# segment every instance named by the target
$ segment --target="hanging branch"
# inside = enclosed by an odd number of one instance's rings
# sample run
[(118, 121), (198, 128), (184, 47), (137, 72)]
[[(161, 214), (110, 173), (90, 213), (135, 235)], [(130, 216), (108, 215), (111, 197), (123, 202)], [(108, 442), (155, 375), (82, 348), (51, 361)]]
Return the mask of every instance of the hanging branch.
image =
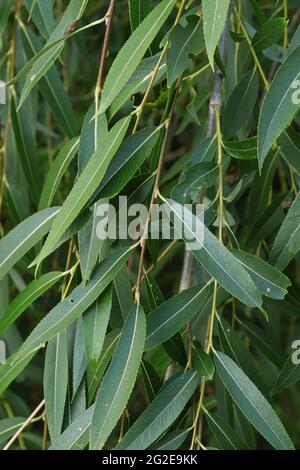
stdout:
[(115, 9), (115, 0), (111, 0), (108, 11), (107, 10), (105, 25), (106, 23), (106, 28), (105, 32), (103, 45), (101, 54), (100, 59), (98, 74), (95, 89), (94, 99), (95, 101), (95, 149), (97, 146), (98, 137), (97, 139), (98, 122), (98, 112), (99, 98), (102, 91), (105, 73), (105, 68), (106, 60), (108, 53), (109, 44), (112, 26), (113, 17)]

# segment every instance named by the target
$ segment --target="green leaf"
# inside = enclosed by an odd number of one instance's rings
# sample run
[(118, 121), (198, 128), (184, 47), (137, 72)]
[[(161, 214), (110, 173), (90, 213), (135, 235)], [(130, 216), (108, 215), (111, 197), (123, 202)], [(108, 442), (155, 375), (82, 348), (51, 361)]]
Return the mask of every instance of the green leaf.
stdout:
[[(65, 90), (55, 63), (40, 80), (38, 83), (38, 87), (44, 98), (52, 111), (54, 116), (62, 130), (71, 138), (75, 136), (77, 131), (77, 126), (75, 117), (71, 102), (69, 97)], [(42, 43), (32, 30), (21, 24), (22, 43), (29, 61), (38, 55), (42, 49)]]
[(239, 321), (239, 322), (247, 334), (251, 341), (252, 345), (262, 351), (265, 356), (273, 363), (279, 368), (281, 368), (285, 362), (286, 358), (286, 354), (281, 350), (278, 343), (274, 338), (272, 331), (269, 330), (265, 331), (261, 328), (249, 322)]
[(46, 40), (48, 39), (55, 27), (55, 21), (53, 15), (53, 0), (48, 1), (42, 5), (38, 0), (25, 0), (24, 3), (28, 11), (29, 15), (32, 19), (40, 32)]
[(177, 450), (183, 445), (187, 438), (187, 437), (191, 431), (190, 429), (181, 429), (181, 430), (169, 432), (156, 443), (153, 445), (151, 449), (155, 450), (166, 451)]
[(74, 342), (73, 346), (72, 369), (72, 401), (74, 402), (76, 395), (80, 390), (80, 387), (83, 382), (83, 378), (87, 368), (88, 364), (85, 352), (85, 348), (83, 332), (83, 321), (81, 315), (76, 321), (76, 328)]
[(165, 384), (162, 389), (151, 403), (141, 415), (116, 447), (115, 450), (142, 450), (146, 449), (167, 430), (180, 414), (191, 397), (195, 390), (199, 382), (198, 375), (193, 369), (180, 375), (169, 383)]
[(207, 190), (210, 187), (214, 185), (217, 179), (218, 175), (218, 167), (215, 163), (207, 162), (200, 162), (191, 165), (183, 172), (178, 185), (173, 189), (172, 193), (172, 197), (177, 201), (183, 204), (183, 203), (188, 202), (189, 197), (192, 193), (194, 191), (198, 192)]
[(298, 133), (290, 126), (280, 137), (278, 142), (279, 142), (281, 153), (283, 157), (289, 165), (291, 165), (294, 170), (300, 175), (300, 137)]
[(257, 100), (259, 85), (258, 77), (256, 69), (249, 71), (241, 80), (237, 85), (230, 96), (224, 112), (223, 121), (223, 131), (225, 139), (228, 139), (232, 137), (237, 133), (252, 114)]
[[(103, 203), (108, 203), (108, 201), (103, 201), (101, 200), (96, 203), (93, 206), (89, 220), (80, 231), (78, 236), (80, 259), (80, 265), (83, 281), (86, 282), (90, 279), (95, 266), (104, 243), (104, 240), (99, 239), (97, 236), (96, 226), (101, 218), (97, 214), (99, 206)], [(89, 109), (85, 117), (81, 133), (80, 139), (78, 161), (78, 170), (80, 175), (95, 152), (97, 148), (101, 146), (104, 139), (108, 133), (108, 129), (106, 117), (105, 115), (100, 115), (97, 120), (97, 134), (95, 127), (95, 103)]]
[(0, 422), (0, 444), (4, 443), (6, 441), (12, 437), (20, 428), (24, 423), (26, 420), (25, 418), (17, 417), (10, 417), (12, 418), (1, 419)]
[(256, 221), (263, 213), (267, 208), (270, 202), (270, 194), (272, 190), (273, 181), (276, 170), (278, 166), (279, 155), (279, 151), (275, 151), (271, 150), (268, 155), (264, 166), (261, 171), (262, 172), (257, 173), (255, 178), (252, 184), (250, 189), (249, 212), (250, 220)]
[[(60, 54), (63, 48), (63, 42), (59, 42), (59, 43), (46, 52), (39, 58), (37, 59), (32, 67), (22, 90), (19, 107), (20, 105), (21, 107), (33, 88), (38, 82), (48, 71)], [(62, 17), (47, 41), (45, 48), (63, 37), (67, 28), (74, 20), (79, 19), (82, 15), (88, 2), (88, 0), (71, 0)]]
[(187, 208), (171, 200), (164, 200), (170, 207), (174, 215), (175, 222), (178, 227), (182, 227), (183, 234), (186, 244), (192, 248), (195, 257), (209, 273), (213, 277), (215, 278), (222, 287), (242, 302), (251, 307), (260, 307), (262, 303), (261, 295), (246, 270), (242, 267), (240, 263), (217, 239), (203, 224), (200, 220), (193, 215)]
[(121, 249), (115, 252), (107, 259), (98, 265), (92, 278), (87, 285), (80, 284), (69, 296), (54, 307), (51, 311), (36, 327), (23, 344), (17, 355), (18, 359), (51, 339), (72, 323), (84, 312), (90, 307), (111, 282), (117, 273), (127, 261), (131, 252), (131, 248)]
[(101, 354), (104, 342), (111, 311), (112, 301), (112, 288), (108, 287), (91, 307), (87, 310), (83, 316), (83, 332), (86, 356), (92, 369), (95, 370)]
[(230, 2), (230, 0), (203, 0), (202, 4), (203, 12), (203, 18), (204, 34), (207, 52), (210, 63), (214, 70), (214, 55), (226, 22), (227, 14)]
[(5, 237), (0, 240), (0, 281), (4, 276), (32, 247), (46, 235), (59, 211), (58, 207), (45, 209), (29, 217), (22, 222), (8, 233)]
[(163, 348), (171, 359), (179, 364), (183, 367), (185, 367), (187, 359), (186, 354), (184, 343), (181, 335), (179, 332), (162, 344)]
[(47, 423), (52, 443), (60, 436), (62, 427), (67, 390), (68, 378), (68, 362), (67, 339), (66, 331), (63, 331), (49, 342), (46, 354), (44, 374), (44, 389), (45, 403), (47, 418)]
[[(119, 109), (134, 95), (139, 93), (143, 93), (146, 91), (153, 76), (153, 71), (157, 64), (161, 53), (159, 53), (151, 57), (142, 60), (136, 70), (117, 96), (116, 97), (110, 106), (109, 111), (109, 116), (111, 120)], [(165, 76), (166, 72), (166, 63), (164, 59), (158, 68), (157, 74), (154, 81), (154, 86), (161, 82)]]
[(132, 31), (134, 31), (146, 17), (150, 12), (151, 10), (151, 0), (129, 0), (128, 3), (129, 7), (130, 21)]
[(15, 379), (22, 372), (32, 359), (37, 351), (41, 348), (39, 347), (32, 351), (28, 354), (21, 357), (17, 357), (17, 354), (14, 354), (8, 358), (4, 364), (0, 364), (0, 393), (4, 392), (7, 388)]
[(238, 406), (249, 421), (276, 450), (294, 450), (293, 444), (281, 422), (271, 406), (265, 398), (257, 388), (237, 365), (226, 355), (220, 352), (215, 351), (214, 354), (216, 367), (219, 375), (223, 383), (234, 401)]
[(298, 193), (277, 235), (272, 248), (269, 262), (282, 271), (287, 267), (291, 260), (296, 256), (300, 249), (300, 193)]
[(141, 364), (141, 370), (142, 378), (146, 395), (147, 397), (148, 405), (154, 399), (159, 390), (162, 385), (162, 383), (159, 376), (152, 365), (148, 362), (142, 359)]
[(224, 150), (227, 154), (233, 158), (245, 160), (250, 160), (257, 159), (257, 137), (250, 137), (252, 138), (236, 141), (224, 141)]
[(114, 330), (107, 334), (104, 341), (102, 353), (97, 365), (94, 370), (88, 369), (87, 373), (88, 381), (87, 393), (88, 397), (88, 402), (91, 403), (101, 380), (114, 353), (120, 338), (120, 330)]
[(158, 127), (147, 127), (126, 138), (121, 144), (119, 149), (109, 165), (104, 177), (96, 193), (97, 197), (104, 198), (111, 198), (117, 195), (125, 186), (139, 169), (146, 158), (150, 155), (153, 148), (158, 141), (159, 133), (163, 126)]
[(261, 168), (269, 151), (277, 139), (289, 125), (295, 116), (299, 108), (299, 103), (294, 98), (295, 89), (293, 87), (299, 77), (300, 46), (298, 46), (286, 59), (282, 64), (276, 74), (266, 95), (261, 109), (258, 130), (258, 157)]
[(37, 299), (47, 291), (59, 280), (66, 275), (66, 273), (60, 272), (51, 272), (41, 276), (39, 279), (34, 280), (24, 289), (17, 295), (9, 305), (7, 309), (0, 319), (0, 333), (3, 333), (8, 327), (14, 323), (27, 308), (31, 306), (36, 299)]
[(99, 259), (99, 256), (103, 247), (105, 244), (105, 240), (100, 239), (97, 235), (97, 226), (103, 218), (103, 216), (98, 214), (98, 211), (102, 204), (108, 204), (108, 199), (101, 199), (94, 204), (92, 209), (92, 213), (88, 221), (80, 231), (78, 235), (79, 246), (80, 254), (80, 266), (83, 280), (85, 284), (89, 280), (96, 265)]
[(84, 120), (81, 131), (80, 138), (78, 158), (78, 170), (80, 175), (84, 169), (91, 158), (95, 152), (96, 148), (101, 145), (105, 137), (107, 137), (108, 131), (108, 126), (106, 116), (103, 114), (99, 115), (97, 119), (97, 145), (96, 147), (95, 135), (95, 103), (93, 103), (86, 114)]
[(205, 353), (201, 347), (199, 343), (194, 343), (193, 346), (193, 366), (194, 368), (198, 373), (201, 378), (207, 380), (212, 380), (214, 376), (215, 371), (215, 367), (212, 359), (209, 354)]
[(209, 426), (215, 437), (217, 441), (219, 446), (224, 450), (246, 450), (250, 448), (243, 441), (234, 429), (233, 429), (222, 419), (218, 415), (208, 412), (205, 408), (205, 415), (207, 419)]
[(116, 350), (113, 359), (100, 387), (96, 400), (91, 428), (90, 441), (91, 450), (102, 449), (105, 443), (118, 421), (125, 407), (133, 389), (143, 352), (146, 328), (146, 323), (143, 308), (139, 305), (134, 305), (128, 317), (125, 324)]
[(223, 319), (218, 316), (218, 333), (221, 346), (224, 353), (236, 362), (236, 363), (245, 373), (265, 396), (268, 397), (268, 393), (265, 385), (258, 373), (254, 362), (251, 354), (247, 348), (240, 334), (235, 330)]
[(190, 54), (198, 55), (204, 50), (204, 42), (202, 21), (199, 17), (193, 16), (187, 19), (187, 26), (183, 27), (181, 24), (177, 24), (173, 29), (169, 37), (170, 46), (167, 51), (166, 58), (167, 68), (168, 86), (170, 87), (175, 81), (191, 64)]
[(277, 393), (282, 390), (286, 389), (296, 384), (300, 379), (300, 365), (293, 362), (293, 356), (294, 352), (293, 351), (282, 368), (273, 387), (272, 392), (273, 394)]
[(64, 145), (51, 165), (45, 180), (39, 203), (39, 210), (50, 207), (63, 176), (70, 163), (76, 154), (78, 150), (79, 138), (74, 138), (68, 142)]
[(262, 295), (275, 299), (283, 299), (287, 293), (287, 288), (292, 284), (286, 276), (269, 264), (256, 256), (250, 254), (243, 251), (235, 249), (231, 251), (234, 255), (241, 263), (249, 273)]
[(168, 340), (199, 312), (207, 299), (209, 291), (209, 286), (195, 286), (173, 297), (160, 305), (147, 316), (147, 332), (145, 344), (145, 350), (148, 350)]
[(49, 449), (50, 451), (59, 450), (83, 450), (87, 446), (89, 438), (89, 434), (90, 426), (95, 406), (93, 405), (86, 410), (69, 426), (65, 430), (59, 438), (53, 443)]
[(43, 259), (47, 256), (63, 234), (83, 208), (96, 189), (104, 175), (110, 161), (120, 145), (130, 123), (131, 117), (127, 117), (120, 120), (113, 128), (102, 142), (102, 145), (95, 152), (89, 161), (73, 187), (69, 195), (65, 201), (56, 219), (45, 243), (40, 253), (35, 262), (39, 265)]
[(272, 18), (269, 20), (260, 27), (252, 39), (252, 44), (256, 51), (260, 52), (270, 47), (274, 44), (283, 36), (285, 29), (288, 25), (288, 21), (284, 18)]
[(17, 149), (26, 180), (27, 186), (33, 202), (37, 206), (40, 197), (41, 179), (36, 148), (35, 145), (35, 137), (30, 124), (29, 126), (31, 110), (30, 106), (18, 111), (16, 110), (17, 104), (17, 99), (14, 93), (11, 100), (11, 118)]
[(130, 78), (138, 66), (148, 48), (165, 21), (170, 14), (177, 0), (162, 0), (137, 28), (132, 34), (119, 53), (108, 73), (104, 86), (100, 106), (100, 113), (104, 113)]
[(213, 162), (213, 160), (216, 154), (217, 150), (217, 140), (215, 136), (211, 137), (209, 137), (200, 142), (200, 143), (193, 151), (190, 161), (191, 164), (209, 162)]

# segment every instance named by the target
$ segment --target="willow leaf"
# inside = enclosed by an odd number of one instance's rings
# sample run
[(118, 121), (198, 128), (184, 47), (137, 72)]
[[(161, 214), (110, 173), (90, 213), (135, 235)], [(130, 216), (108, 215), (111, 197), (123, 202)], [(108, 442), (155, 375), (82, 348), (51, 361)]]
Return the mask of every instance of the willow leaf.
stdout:
[(113, 330), (107, 334), (104, 341), (103, 348), (100, 358), (94, 370), (90, 369), (87, 370), (88, 387), (87, 388), (88, 402), (91, 403), (93, 399), (102, 378), (108, 366), (117, 346), (121, 334), (121, 330)]
[(203, 18), (204, 34), (207, 52), (210, 63), (213, 69), (214, 67), (214, 54), (220, 39), (220, 37), (224, 27), (227, 15), (228, 8), (231, 0), (203, 0), (202, 6), (203, 10)]
[(4, 443), (6, 441), (14, 435), (20, 428), (24, 423), (26, 420), (25, 418), (17, 417), (12, 417), (8, 418), (2, 419), (0, 421), (0, 444)]
[(116, 447), (115, 450), (143, 450), (148, 448), (154, 441), (160, 437), (177, 418), (191, 397), (199, 382), (198, 375), (193, 369), (180, 375), (176, 378), (165, 384), (162, 389), (148, 407), (141, 415)]
[(209, 286), (195, 286), (173, 297), (160, 305), (147, 316), (147, 332), (145, 344), (145, 350), (148, 350), (166, 341), (172, 337), (190, 320), (198, 313), (200, 312), (207, 299), (209, 292)]
[(287, 293), (287, 289), (291, 284), (289, 280), (285, 275), (263, 260), (255, 256), (240, 250), (231, 250), (235, 257), (238, 259), (248, 272), (262, 294), (274, 299), (283, 299)]
[(288, 265), (292, 259), (296, 256), (300, 249), (300, 191), (296, 197), (287, 215), (280, 228), (273, 245), (270, 256), (270, 261), (277, 269), (284, 270)]
[(93, 405), (86, 410), (69, 426), (67, 428), (57, 440), (53, 443), (49, 449), (50, 451), (59, 450), (82, 450), (86, 447), (88, 443), (90, 426), (95, 406)]
[(64, 203), (58, 215), (46, 241), (35, 263), (40, 264), (43, 259), (47, 256), (58, 241), (83, 208), (96, 189), (104, 175), (110, 161), (119, 147), (128, 128), (131, 118), (130, 116), (122, 119), (116, 124), (103, 141), (101, 146), (95, 152), (87, 164)]
[(300, 381), (300, 363), (293, 363), (292, 357), (294, 353), (291, 353), (286, 362), (282, 368), (273, 387), (272, 392), (277, 393), (278, 391), (286, 389), (294, 385)]
[(148, 1), (142, 0), (129, 0), (128, 3), (129, 7), (130, 21), (132, 31), (134, 31), (146, 17), (150, 12), (151, 10), (151, 1), (149, 0)]
[(195, 217), (189, 209), (171, 200), (164, 200), (170, 208), (174, 216), (176, 226), (180, 227), (185, 241), (192, 250), (195, 257), (203, 266), (208, 271), (211, 276), (215, 278), (222, 287), (242, 302), (251, 307), (261, 307), (262, 301), (261, 295), (250, 276), (240, 263), (217, 239), (205, 226), (200, 219)]
[(286, 59), (279, 68), (264, 99), (260, 114), (258, 130), (258, 159), (261, 168), (270, 149), (277, 139), (289, 125), (299, 109), (299, 101), (294, 99), (293, 95), (296, 91), (293, 87), (300, 75), (298, 66), (300, 58), (300, 46), (298, 46)]
[(86, 355), (90, 365), (93, 370), (96, 368), (101, 354), (111, 311), (112, 301), (112, 288), (108, 287), (97, 300), (85, 313), (83, 317), (83, 332)]
[(36, 0), (25, 0), (24, 3), (27, 9), (30, 16), (40, 32), (46, 40), (48, 39), (55, 27), (55, 21), (53, 15), (53, 0), (50, 0), (43, 4), (43, 7), (40, 2)]
[(81, 284), (74, 289), (72, 293), (55, 307), (51, 311), (36, 327), (25, 341), (17, 354), (18, 359), (51, 339), (77, 319), (81, 314), (87, 310), (111, 282), (112, 280), (128, 259), (132, 249), (126, 249), (121, 249), (115, 252), (107, 259), (99, 264), (91, 280), (85, 285)]
[(138, 304), (132, 307), (125, 324), (116, 350), (113, 359), (100, 387), (96, 400), (91, 428), (90, 443), (91, 450), (102, 449), (107, 439), (117, 423), (125, 407), (133, 389), (142, 356), (144, 345), (146, 329), (145, 315), (141, 306)]
[(32, 359), (37, 351), (41, 348), (39, 347), (29, 353), (21, 357), (17, 357), (17, 353), (9, 357), (4, 364), (0, 364), (0, 393), (4, 392), (7, 388), (15, 379), (22, 372)]
[(47, 423), (52, 443), (60, 436), (62, 427), (67, 390), (68, 378), (68, 362), (67, 339), (66, 331), (63, 331), (49, 342), (46, 354), (44, 374), (44, 389), (45, 403), (47, 418)]
[(234, 401), (249, 421), (276, 450), (293, 450), (294, 446), (280, 420), (269, 403), (257, 388), (237, 365), (229, 357), (222, 353), (215, 351), (214, 354), (215, 362), (218, 373), (223, 383)]
[(40, 199), (39, 204), (39, 209), (41, 210), (45, 208), (50, 207), (60, 183), (63, 176), (70, 163), (76, 154), (78, 149), (79, 139), (75, 138), (65, 144), (60, 151), (54, 161), (51, 165), (45, 180)]
[(104, 86), (100, 106), (100, 113), (104, 113), (130, 78), (138, 66), (148, 48), (165, 21), (170, 14), (177, 0), (162, 0), (143, 21), (132, 34), (119, 53), (108, 73)]
[(149, 127), (141, 130), (130, 136), (123, 141), (119, 149), (111, 162), (97, 191), (97, 197), (106, 198), (111, 198), (117, 195), (125, 186), (139, 169), (146, 158), (150, 155), (153, 148), (157, 142), (159, 137), (159, 133), (162, 128), (162, 125), (157, 127)]
[[(61, 53), (63, 47), (63, 43), (59, 42), (56, 46), (52, 47), (49, 51), (45, 52), (42, 56), (35, 61), (25, 82), (21, 95), (19, 107), (21, 106), (33, 88), (38, 82), (47, 72)], [(64, 35), (67, 28), (73, 21), (81, 17), (88, 2), (88, 0), (71, 0), (68, 5), (61, 19), (50, 36), (45, 46), (45, 48), (55, 42), (60, 40)]]
[(8, 271), (39, 241), (46, 235), (59, 211), (58, 206), (40, 211), (29, 217), (22, 222), (9, 232), (5, 237), (0, 240), (0, 281)]
[(247, 445), (243, 441), (234, 429), (233, 429), (223, 420), (217, 415), (209, 412), (205, 409), (205, 415), (208, 421), (210, 427), (217, 440), (220, 447), (224, 450), (245, 450), (249, 449)]
[(23, 312), (29, 307), (31, 306), (33, 302), (47, 291), (59, 280), (67, 273), (59, 272), (51, 272), (41, 276), (39, 279), (34, 280), (23, 289), (13, 300), (9, 305), (7, 309), (0, 319), (0, 333), (4, 332), (14, 321), (18, 319)]
[(180, 75), (188, 68), (191, 63), (190, 54), (200, 54), (205, 47), (204, 42), (202, 20), (198, 17), (193, 16), (188, 19), (188, 24), (184, 27), (180, 24), (176, 25), (169, 37), (169, 41), (171, 45), (168, 49), (166, 57), (167, 66), (168, 86), (171, 86)]

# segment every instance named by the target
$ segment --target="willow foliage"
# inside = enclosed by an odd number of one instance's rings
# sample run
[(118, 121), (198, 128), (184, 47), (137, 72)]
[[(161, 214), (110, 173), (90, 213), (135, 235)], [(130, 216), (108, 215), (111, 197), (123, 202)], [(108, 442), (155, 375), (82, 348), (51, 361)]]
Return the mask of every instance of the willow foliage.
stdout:
[[(300, 53), (299, 2), (295, 0), (98, 0), (1, 0), (0, 9), (0, 216), (0, 447), (6, 449), (92, 450), (261, 449), (293, 450), (300, 447), (298, 417), (300, 410), (300, 296), (298, 291), (300, 262)], [(156, 208), (165, 208), (160, 218), (155, 218)]]

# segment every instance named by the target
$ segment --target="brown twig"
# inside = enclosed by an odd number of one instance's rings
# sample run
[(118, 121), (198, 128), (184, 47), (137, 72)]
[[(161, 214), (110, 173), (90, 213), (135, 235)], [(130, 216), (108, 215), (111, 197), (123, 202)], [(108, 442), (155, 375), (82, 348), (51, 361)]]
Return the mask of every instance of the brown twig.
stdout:
[(162, 143), (157, 171), (150, 202), (148, 214), (143, 236), (140, 243), (141, 245), (141, 253), (136, 284), (135, 295), (135, 301), (139, 304), (140, 296), (140, 286), (142, 281), (144, 262), (146, 251), (146, 237), (151, 217), (151, 214), (154, 202), (158, 196), (159, 184), (161, 176), (165, 154), (165, 152), (168, 140), (170, 127), (170, 123), (172, 119), (179, 90), (180, 88), (182, 79), (180, 77), (176, 85), (175, 91), (171, 105), (168, 115), (168, 119), (165, 126), (166, 128), (164, 138)]
[(115, 7), (115, 0), (111, 0), (108, 11), (106, 17), (106, 28), (103, 45), (101, 54), (99, 67), (95, 91), (95, 100), (99, 98), (103, 85), (105, 70), (105, 64), (108, 52), (112, 23)]
[(98, 74), (96, 83), (94, 96), (95, 104), (95, 149), (97, 148), (98, 138), (97, 134), (98, 130), (98, 112), (99, 98), (102, 91), (103, 84), (104, 80), (106, 59), (108, 54), (108, 50), (111, 32), (112, 24), (113, 17), (115, 9), (115, 0), (111, 0), (106, 16), (106, 22), (105, 20), (106, 27), (100, 60)]
[(32, 421), (39, 412), (44, 406), (45, 404), (45, 400), (42, 400), (32, 413), (19, 429), (9, 441), (3, 449), (4, 450), (8, 450), (25, 429), (30, 425)]

